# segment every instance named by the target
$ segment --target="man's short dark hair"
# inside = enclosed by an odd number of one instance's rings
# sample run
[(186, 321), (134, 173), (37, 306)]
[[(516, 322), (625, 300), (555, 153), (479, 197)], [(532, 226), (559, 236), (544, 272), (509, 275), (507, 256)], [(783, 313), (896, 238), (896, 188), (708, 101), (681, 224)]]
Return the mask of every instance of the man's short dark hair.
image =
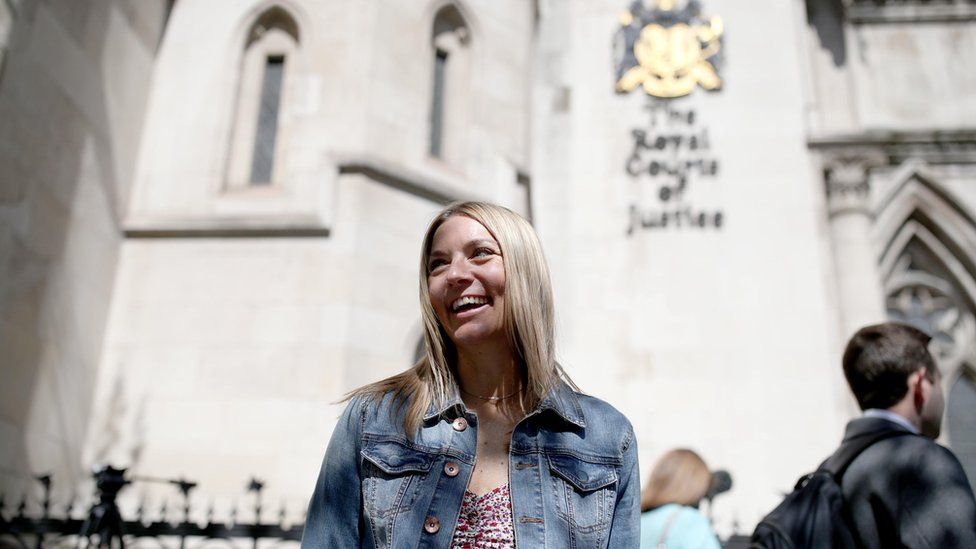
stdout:
[(896, 323), (885, 323), (861, 328), (849, 341), (843, 356), (843, 367), (846, 379), (862, 410), (889, 408), (903, 399), (907, 392), (907, 379), (913, 373), (924, 367), (928, 379), (934, 382), (937, 369), (933, 358), (926, 348), (932, 337), (913, 327)]

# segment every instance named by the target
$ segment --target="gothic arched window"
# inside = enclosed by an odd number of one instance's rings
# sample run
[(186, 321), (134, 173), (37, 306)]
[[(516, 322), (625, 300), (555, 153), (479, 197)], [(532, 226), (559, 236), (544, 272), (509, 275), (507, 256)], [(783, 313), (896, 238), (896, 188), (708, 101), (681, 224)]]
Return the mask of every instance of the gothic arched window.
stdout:
[(265, 11), (249, 29), (245, 41), (239, 81), (227, 179), (230, 186), (264, 185), (272, 184), (278, 179), (286, 127), (286, 111), (290, 76), (299, 45), (299, 29), (293, 17), (281, 7), (274, 7)]
[(449, 4), (438, 11), (434, 19), (431, 39), (432, 77), (428, 152), (431, 156), (457, 166), (461, 166), (466, 145), (465, 130), (468, 122), (471, 66), (470, 31), (461, 14), (455, 6)]
[(876, 228), (886, 243), (880, 264), (885, 281), (889, 319), (913, 325), (932, 336), (930, 347), (942, 373), (946, 404), (943, 434), (969, 474), (971, 484), (976, 485), (976, 401), (976, 301), (976, 223), (939, 181), (939, 172), (917, 162), (909, 162), (896, 172), (879, 210)]
[(947, 401), (947, 425), (952, 448), (963, 465), (972, 486), (976, 490), (976, 412), (976, 369), (966, 366), (951, 387)]

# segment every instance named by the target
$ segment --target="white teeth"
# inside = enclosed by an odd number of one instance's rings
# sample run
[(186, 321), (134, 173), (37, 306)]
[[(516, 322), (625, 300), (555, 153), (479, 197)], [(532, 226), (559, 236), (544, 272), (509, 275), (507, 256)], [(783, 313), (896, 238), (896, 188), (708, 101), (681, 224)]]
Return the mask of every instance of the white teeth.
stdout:
[(457, 311), (460, 308), (467, 305), (472, 304), (480, 305), (487, 304), (488, 302), (487, 298), (483, 297), (469, 296), (465, 296), (458, 299), (452, 303), (451, 307), (453, 311)]

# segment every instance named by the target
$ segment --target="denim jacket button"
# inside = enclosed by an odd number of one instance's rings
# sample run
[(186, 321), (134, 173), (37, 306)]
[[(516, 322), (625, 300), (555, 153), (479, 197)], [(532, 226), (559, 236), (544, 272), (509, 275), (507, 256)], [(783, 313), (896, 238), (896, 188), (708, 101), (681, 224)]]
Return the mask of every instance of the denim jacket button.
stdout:
[(449, 477), (454, 477), (458, 475), (460, 470), (458, 464), (450, 461), (445, 464), (444, 469), (444, 473)]
[(457, 417), (453, 422), (452, 426), (455, 431), (463, 431), (468, 427), (468, 423), (466, 419), (462, 417)]
[(431, 534), (435, 534), (439, 531), (440, 527), (440, 523), (437, 518), (432, 516), (428, 516), (425, 520), (424, 524), (424, 528), (427, 533)]

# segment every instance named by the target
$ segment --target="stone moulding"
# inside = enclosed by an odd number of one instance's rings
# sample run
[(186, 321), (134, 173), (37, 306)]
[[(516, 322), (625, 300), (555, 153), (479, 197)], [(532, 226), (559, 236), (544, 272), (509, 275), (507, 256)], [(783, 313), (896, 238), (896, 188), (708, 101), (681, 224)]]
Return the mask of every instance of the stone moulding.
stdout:
[(881, 0), (845, 0), (847, 19), (853, 24), (896, 23), (939, 22), (970, 21), (976, 20), (976, 3), (972, 0), (946, 0), (929, 2)]
[(849, 134), (822, 136), (815, 136), (808, 138), (808, 148), (826, 153), (850, 149), (870, 149), (884, 155), (890, 164), (899, 164), (911, 158), (918, 158), (929, 164), (976, 164), (976, 129), (904, 132), (869, 132), (858, 134)]
[(453, 174), (446, 175), (442, 169), (411, 169), (368, 155), (352, 155), (336, 158), (339, 175), (355, 174), (362, 175), (376, 182), (406, 193), (443, 205), (459, 200), (487, 200), (487, 197), (477, 195), (466, 190), (471, 185), (466, 185), (461, 176)]
[[(331, 235), (333, 214), (332, 205), (327, 203), (318, 208), (304, 208), (300, 211), (276, 213), (183, 215), (141, 214), (132, 216), (123, 223), (122, 231), (125, 238), (231, 238), (284, 237), (327, 237)], [(358, 175), (393, 189), (442, 205), (458, 200), (484, 200), (488, 198), (466, 190), (470, 187), (460, 174), (448, 174), (444, 170), (431, 168), (412, 169), (369, 155), (350, 155), (334, 158), (328, 163), (334, 172), (324, 178), (332, 189), (325, 189), (324, 193), (331, 194), (339, 178)], [(520, 172), (520, 178), (527, 177)]]
[(173, 217), (141, 218), (137, 221), (127, 222), (123, 228), (123, 233), (126, 238), (229, 238), (238, 237), (245, 238), (268, 237), (328, 237), (332, 229), (315, 216), (299, 216), (295, 215), (259, 219), (224, 217), (189, 217), (185, 218)]

